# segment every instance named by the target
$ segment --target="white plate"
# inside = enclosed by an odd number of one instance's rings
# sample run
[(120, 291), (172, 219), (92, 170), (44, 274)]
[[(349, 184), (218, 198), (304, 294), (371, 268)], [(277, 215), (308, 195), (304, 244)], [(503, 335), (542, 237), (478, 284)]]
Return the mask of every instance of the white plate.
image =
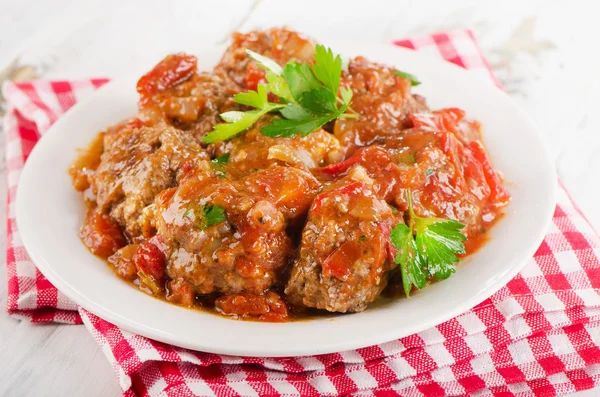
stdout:
[[(116, 80), (103, 87), (88, 100), (75, 106), (50, 129), (35, 147), (23, 170), (17, 196), (17, 222), (25, 248), (42, 273), (67, 296), (91, 312), (123, 328), (157, 340), (188, 348), (215, 353), (254, 356), (286, 356), (319, 354), (363, 347), (409, 335), (436, 325), (471, 308), (491, 295), (517, 274), (541, 243), (554, 209), (556, 176), (550, 157), (540, 134), (530, 119), (501, 91), (459, 67), (419, 53), (389, 45), (366, 43), (330, 43), (335, 50), (347, 56), (362, 55), (416, 74), (423, 83), (415, 91), (426, 96), (431, 108), (454, 106), (465, 109), (469, 117), (480, 120), (483, 124), (485, 141), (495, 166), (504, 173), (513, 200), (505, 216), (491, 231), (491, 241), (476, 253), (461, 262), (455, 275), (416, 294), (410, 299), (401, 299), (369, 309), (362, 313), (280, 324), (237, 321), (175, 306), (148, 296), (116, 277), (105, 263), (90, 254), (78, 238), (78, 231), (83, 222), (84, 206), (82, 199), (73, 189), (66, 171), (78, 148), (85, 147), (99, 130), (135, 113), (137, 98), (135, 83), (140, 71), (131, 71), (135, 77)], [(217, 61), (221, 51), (213, 49), (201, 52), (199, 68), (209, 70)]]

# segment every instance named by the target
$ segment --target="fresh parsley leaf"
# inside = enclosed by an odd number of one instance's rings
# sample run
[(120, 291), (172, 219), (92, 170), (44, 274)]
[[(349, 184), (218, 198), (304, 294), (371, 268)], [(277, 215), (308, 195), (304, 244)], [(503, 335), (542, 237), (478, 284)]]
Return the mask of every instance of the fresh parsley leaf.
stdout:
[(418, 248), (421, 253), (428, 258), (429, 272), (432, 277), (434, 275), (439, 280), (445, 279), (455, 272), (455, 265), (459, 260), (456, 254), (465, 254), (465, 248), (463, 242), (466, 238), (460, 231), (465, 226), (459, 222), (453, 220), (436, 218), (417, 218), (415, 223), (417, 231), (416, 242)]
[(227, 164), (229, 160), (230, 156), (230, 153), (225, 153), (221, 155), (212, 160), (211, 159), (212, 163), (221, 164)]
[(292, 101), (292, 97), (286, 81), (282, 76), (283, 72), (283, 68), (273, 60), (267, 57), (250, 50), (246, 48), (246, 53), (258, 63), (256, 64), (266, 72), (265, 77), (268, 83), (266, 87), (268, 91), (272, 92), (275, 95), (287, 101)]
[(334, 56), (333, 51), (321, 45), (317, 45), (315, 50), (313, 70), (315, 75), (334, 96), (337, 96), (340, 80), (342, 68), (342, 58), (338, 55)]
[(284, 67), (283, 75), (289, 87), (292, 96), (296, 102), (304, 106), (303, 101), (303, 95), (311, 91), (321, 89), (323, 86), (315, 76), (309, 64), (292, 61), (287, 63), (285, 69)]
[(222, 155), (218, 156), (210, 161), (216, 164), (226, 164), (229, 162), (229, 158), (231, 155), (231, 153), (223, 153)]
[(421, 80), (420, 82), (417, 77), (409, 73), (400, 71), (395, 69), (392, 73), (402, 78), (410, 80), (411, 84), (411, 86), (417, 86), (421, 84)]
[(300, 105), (293, 103), (295, 104), (290, 104), (280, 110), (281, 115), (286, 119), (295, 120), (303, 120), (312, 117), (312, 114)]
[(256, 61), (258, 66), (262, 68), (263, 70), (272, 72), (276, 75), (280, 76), (283, 72), (283, 68), (273, 60), (267, 57), (257, 53), (249, 49), (244, 50), (248, 56), (252, 59)]
[(404, 290), (407, 297), (409, 298), (413, 285), (420, 289), (424, 288), (427, 282), (427, 264), (424, 258), (417, 248), (412, 232), (407, 225), (401, 223), (395, 226), (390, 235), (391, 240), (398, 250), (394, 262), (400, 265), (401, 275)]
[(215, 125), (214, 129), (204, 137), (202, 141), (208, 144), (227, 140), (249, 128), (268, 112), (279, 109), (285, 105), (269, 103), (266, 90), (263, 84), (259, 84), (256, 91), (250, 91), (243, 93), (234, 95), (235, 102), (256, 108), (258, 109), (246, 112), (238, 111), (231, 111), (223, 113), (219, 116), (228, 123), (219, 124)]
[(322, 116), (309, 115), (303, 119), (273, 119), (271, 123), (261, 129), (261, 134), (272, 137), (293, 137), (299, 134), (306, 136), (330, 121), (336, 118), (337, 114), (330, 114)]
[(393, 214), (397, 214), (399, 213), (398, 209), (397, 209), (393, 206), (389, 204), (388, 204)]
[(264, 84), (259, 84), (256, 91), (247, 91), (249, 92), (235, 94), (234, 97), (235, 102), (240, 104), (245, 105), (259, 109), (262, 109), (268, 106), (268, 100), (266, 88)]
[(225, 214), (224, 208), (220, 206), (216, 205), (205, 205), (203, 209), (204, 217), (204, 228), (220, 223), (226, 219)]
[(447, 279), (455, 270), (455, 265), (459, 260), (456, 254), (465, 254), (465, 248), (463, 242), (467, 239), (461, 232), (465, 225), (454, 220), (438, 218), (426, 218), (416, 216), (412, 208), (412, 200), (410, 188), (407, 192), (408, 197), (409, 225), (401, 223), (395, 226), (390, 235), (391, 242), (398, 250), (394, 262), (400, 266), (404, 290), (408, 297), (414, 284), (419, 290), (424, 287), (428, 278), (434, 277), (439, 280)]
[(433, 174), (433, 170), (429, 168), (427, 168), (425, 174), (426, 172), (426, 176), (429, 176)]
[(338, 111), (336, 104), (336, 96), (332, 92), (322, 86), (321, 88), (306, 92), (301, 95), (301, 99), (297, 102), (306, 109), (318, 115), (322, 115), (334, 113)]
[(221, 117), (228, 123), (219, 124), (215, 125), (214, 130), (207, 134), (202, 141), (208, 144), (227, 140), (244, 131), (258, 121), (262, 116), (268, 112), (267, 108), (266, 109), (257, 110), (245, 112), (237, 111), (232, 111), (221, 114)]
[(267, 90), (279, 97), (281, 101), (288, 103), (294, 101), (291, 94), (287, 83), (283, 77), (272, 72), (268, 71), (266, 74), (267, 86)]
[(221, 155), (212, 160), (211, 161), (211, 167), (215, 173), (217, 177), (221, 178), (225, 178), (226, 177), (225, 166), (228, 162), (230, 157), (230, 153), (225, 153)]
[(340, 90), (341, 97), (343, 104), (349, 105), (353, 96), (353, 93), (351, 89), (347, 87), (341, 87)]

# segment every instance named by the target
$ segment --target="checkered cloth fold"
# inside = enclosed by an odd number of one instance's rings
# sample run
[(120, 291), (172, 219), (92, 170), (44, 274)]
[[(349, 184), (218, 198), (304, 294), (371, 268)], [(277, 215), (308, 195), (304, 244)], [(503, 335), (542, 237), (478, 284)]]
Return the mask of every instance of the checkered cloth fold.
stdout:
[[(219, 355), (192, 351), (157, 342), (122, 330), (70, 302), (41, 275), (24, 251), (15, 222), (14, 202), (18, 179), (25, 160), (38, 139), (59, 116), (80, 99), (90, 94), (107, 80), (8, 83), (2, 89), (9, 106), (4, 123), (7, 139), (8, 184), (9, 189), (7, 262), (8, 274), (8, 309), (11, 314), (37, 322), (84, 323), (99, 343), (115, 370), (124, 395), (176, 396), (209, 395), (311, 396), (348, 394), (359, 396), (458, 396), (467, 394), (477, 396), (556, 396), (594, 387), (600, 382), (600, 287), (599, 238), (561, 185), (552, 225), (539, 249), (520, 274), (494, 295), (464, 314), (423, 332), (376, 346), (338, 353), (316, 356), (281, 358), (251, 358)], [(486, 63), (471, 32), (457, 31), (395, 42), (395, 44), (436, 55), (471, 70), (473, 74), (499, 84)]]

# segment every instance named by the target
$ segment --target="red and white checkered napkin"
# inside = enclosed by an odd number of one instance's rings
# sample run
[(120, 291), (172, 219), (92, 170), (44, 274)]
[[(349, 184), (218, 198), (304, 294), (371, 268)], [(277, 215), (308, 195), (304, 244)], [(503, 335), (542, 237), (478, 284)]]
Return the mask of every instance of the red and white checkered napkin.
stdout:
[[(203, 395), (262, 395), (309, 396), (351, 394), (355, 395), (450, 396), (470, 394), (478, 396), (555, 396), (590, 388), (600, 383), (600, 284), (599, 239), (561, 185), (558, 194), (558, 202), (551, 228), (537, 252), (521, 273), (490, 298), (469, 311), (438, 326), (408, 337), (363, 349), (319, 356), (284, 358), (246, 358), (195, 352), (160, 343), (122, 330), (71, 303), (42, 276), (28, 257), (22, 245), (15, 223), (14, 203), (16, 186), (25, 159), (38, 139), (59, 115), (107, 80), (44, 82), (8, 84), (3, 87), (9, 106), (5, 120), (9, 186), (7, 263), (9, 286), (8, 309), (12, 314), (30, 319), (35, 322), (52, 321), (71, 323), (83, 322), (93, 334), (113, 366), (125, 395), (180, 396)], [(495, 81), (470, 31), (460, 31), (400, 41), (396, 44), (437, 55)]]

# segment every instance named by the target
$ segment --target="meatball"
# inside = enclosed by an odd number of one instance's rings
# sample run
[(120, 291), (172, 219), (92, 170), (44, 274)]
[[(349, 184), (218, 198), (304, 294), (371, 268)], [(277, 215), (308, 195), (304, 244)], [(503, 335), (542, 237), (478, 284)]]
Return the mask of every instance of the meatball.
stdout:
[(358, 147), (370, 145), (382, 136), (398, 134), (402, 129), (410, 127), (412, 122), (408, 114), (428, 109), (423, 99), (416, 95), (411, 94), (411, 82), (392, 73), (394, 69), (371, 62), (362, 57), (358, 57), (351, 60), (348, 66), (348, 71), (343, 73), (341, 85), (351, 88), (353, 92), (351, 108), (361, 115), (358, 119), (339, 119), (335, 122), (334, 133), (344, 147), (352, 151)]
[[(167, 275), (174, 280), (169, 283), (170, 291), (176, 290), (192, 291), (196, 294), (224, 293), (229, 294), (243, 293), (262, 294), (276, 282), (277, 275), (288, 262), (293, 252), (292, 244), (286, 233), (287, 223), (307, 210), (319, 184), (310, 174), (293, 168), (274, 167), (258, 172), (247, 179), (235, 181), (217, 176), (208, 163), (204, 162), (186, 175), (178, 188), (165, 191), (156, 200), (156, 221), (158, 232), (167, 247)], [(178, 294), (172, 294), (174, 300), (185, 300)]]
[(333, 312), (358, 312), (364, 310), (368, 304), (377, 298), (386, 285), (389, 272), (395, 265), (389, 260), (391, 253), (389, 238), (390, 230), (398, 223), (403, 223), (401, 216), (394, 213), (387, 203), (378, 197), (373, 188), (373, 183), (362, 167), (355, 167), (348, 175), (317, 196), (312, 205), (302, 235), (299, 255), (294, 262), (290, 278), (285, 290), (286, 295), (292, 304), (322, 309)]
[(239, 92), (240, 87), (225, 75), (221, 73), (215, 73), (197, 72), (197, 61), (195, 57), (187, 54), (180, 53), (167, 56), (138, 81), (137, 88), (140, 95), (139, 108), (139, 118), (146, 124), (150, 125), (165, 121), (182, 129), (189, 130), (200, 141), (205, 134), (212, 130), (215, 124), (222, 122), (218, 114), (229, 110), (238, 109), (239, 105), (235, 104), (233, 95)]
[(264, 31), (254, 31), (247, 33), (233, 33), (232, 42), (225, 52), (219, 63), (215, 68), (215, 72), (227, 75), (241, 87), (245, 89), (256, 89), (258, 83), (264, 81), (264, 71), (258, 68), (253, 60), (249, 58), (244, 50), (248, 49), (266, 56), (283, 66), (290, 60), (294, 59), (300, 62), (306, 62), (312, 59), (315, 47), (313, 42), (296, 32), (281, 28), (274, 28)]
[(229, 153), (229, 159), (226, 168), (227, 174), (234, 178), (240, 178), (261, 169), (265, 169), (272, 165), (287, 165), (307, 169), (311, 169), (340, 161), (345, 156), (337, 139), (331, 134), (321, 129), (311, 133), (305, 137), (299, 136), (293, 138), (275, 137), (268, 137), (260, 133), (261, 128), (270, 122), (271, 117), (267, 116), (254, 125), (245, 133), (230, 140), (209, 146), (208, 150), (214, 157)]
[(90, 178), (95, 202), (101, 212), (110, 214), (126, 232), (129, 238), (134, 240), (143, 234), (143, 228), (145, 224), (144, 211), (154, 200), (157, 194), (166, 189), (175, 186), (184, 163), (209, 157), (188, 134), (163, 123), (150, 127), (125, 124), (108, 130), (104, 135), (104, 147), (98, 167)]

